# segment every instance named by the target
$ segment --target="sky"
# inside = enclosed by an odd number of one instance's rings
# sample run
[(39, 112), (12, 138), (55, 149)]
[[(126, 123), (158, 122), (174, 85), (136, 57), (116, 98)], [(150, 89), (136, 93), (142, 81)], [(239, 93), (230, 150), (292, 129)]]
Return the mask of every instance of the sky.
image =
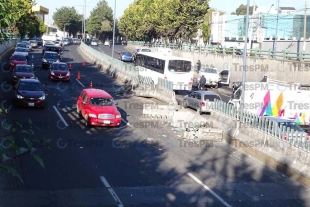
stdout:
[[(45, 0), (35, 0), (35, 2), (39, 5), (40, 5), (49, 9), (49, 15), (46, 15), (45, 19), (50, 23), (54, 22), (52, 18), (54, 11), (55, 13), (57, 8), (58, 9), (64, 6), (69, 7), (75, 7), (78, 12), (78, 13), (83, 14), (83, 10), (84, 0), (53, 0), (49, 1)], [(114, 12), (115, 1), (116, 1), (116, 18), (117, 18), (121, 17), (125, 9), (129, 7), (130, 4), (134, 2), (134, 0), (107, 0), (108, 4), (112, 9)], [(88, 18), (90, 14), (90, 10), (91, 12), (96, 6), (99, 1), (100, 0), (86, 0), (86, 18)]]
[[(53, 23), (52, 16), (54, 12), (55, 12), (57, 8), (61, 8), (62, 6), (66, 6), (70, 7), (74, 6), (79, 13), (83, 15), (83, 7), (80, 5), (84, 5), (84, 0), (77, 0), (73, 1), (73, 0), (68, 1), (64, 0), (53, 0), (49, 1), (45, 0), (36, 0), (36, 3), (40, 5), (49, 9), (49, 15), (45, 17), (49, 23)], [(209, 2), (209, 6), (225, 12), (229, 14), (242, 4), (246, 5), (248, 1), (244, 0), (211, 0)], [(130, 4), (134, 2), (134, 0), (110, 0), (106, 0), (114, 12), (114, 6), (116, 1), (116, 18), (121, 17), (125, 9), (129, 7)], [(277, 0), (255, 0), (259, 12), (265, 12), (276, 13), (277, 4)], [(281, 7), (293, 7), (297, 10), (299, 14), (303, 14), (302, 10), (306, 2), (302, 0), (279, 0), (280, 4), (278, 5)], [(89, 17), (90, 12), (97, 4), (100, 0), (86, 0), (86, 17)], [(307, 7), (310, 8), (310, 0), (307, 0)], [(254, 0), (250, 0), (250, 5), (254, 5)], [(272, 3), (274, 5), (271, 7)]]

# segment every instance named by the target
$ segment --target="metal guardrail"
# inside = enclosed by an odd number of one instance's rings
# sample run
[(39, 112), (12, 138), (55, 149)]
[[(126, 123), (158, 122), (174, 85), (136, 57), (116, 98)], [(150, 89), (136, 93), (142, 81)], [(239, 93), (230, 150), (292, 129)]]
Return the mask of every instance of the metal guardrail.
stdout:
[(232, 105), (219, 100), (215, 100), (213, 110), (221, 113), (225, 115), (234, 120), (240, 121), (240, 122), (246, 125), (257, 129), (262, 131), (278, 140), (288, 143), (288, 144), (303, 150), (310, 154), (310, 139), (306, 133), (300, 133), (282, 125), (279, 128), (277, 122), (270, 120), (265, 117), (261, 117), (251, 113), (244, 111), (241, 121), (240, 119), (241, 113), (236, 107)]
[[(235, 55), (240, 56), (242, 53), (240, 49), (234, 48), (230, 48), (214, 46), (213, 45), (209, 46), (199, 46), (191, 44), (180, 44), (170, 43), (164, 44), (158, 43), (146, 44), (145, 42), (141, 41), (128, 41), (128, 44), (131, 45), (143, 46), (152, 47), (158, 47), (174, 49), (182, 50), (187, 52), (208, 53), (220, 54), (229, 55)], [(303, 62), (306, 61), (310, 61), (310, 53), (306, 53), (302, 51), (297, 53), (293, 53), (288, 51), (289, 50), (277, 51), (273, 51), (272, 49), (266, 50), (252, 49), (248, 49), (247, 51), (247, 55), (253, 57), (259, 58), (278, 59), (284, 60), (299, 61)]]

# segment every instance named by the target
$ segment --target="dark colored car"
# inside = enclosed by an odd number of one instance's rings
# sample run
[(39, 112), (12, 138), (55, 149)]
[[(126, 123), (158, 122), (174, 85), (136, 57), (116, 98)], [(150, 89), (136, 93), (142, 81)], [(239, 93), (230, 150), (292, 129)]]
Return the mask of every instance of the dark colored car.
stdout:
[(69, 82), (70, 80), (70, 69), (69, 69), (67, 64), (62, 62), (54, 62), (49, 70), (49, 78), (50, 80), (65, 81)]
[(45, 92), (47, 92), (47, 91), (38, 79), (19, 79), (19, 80), (15, 86), (14, 85), (15, 95), (14, 104), (17, 106), (36, 107), (40, 107), (44, 108), (46, 104), (46, 96)]
[(42, 57), (42, 68), (49, 68), (53, 65), (51, 64), (55, 62), (60, 62), (60, 60), (61, 60), (59, 55), (57, 54), (59, 53), (48, 51), (46, 51)]
[(35, 75), (33, 69), (33, 67), (29, 65), (16, 65), (15, 69), (13, 71), (13, 81), (14, 83), (18, 82), (19, 79), (35, 79)]
[(14, 69), (16, 65), (23, 65), (27, 64), (27, 59), (25, 55), (12, 54), (12, 55), (9, 59), (9, 67), (12, 71)]
[(60, 56), (62, 54), (62, 50), (61, 46), (50, 45), (46, 45), (46, 47), (45, 45), (42, 51), (42, 55), (44, 55), (45, 51), (48, 51), (55, 52)]
[(43, 46), (43, 40), (41, 38), (37, 38), (35, 39), (37, 42), (38, 47), (39, 46)]
[(120, 59), (122, 61), (132, 62), (133, 60), (133, 56), (131, 52), (127, 51), (122, 51), (120, 54), (119, 60)]

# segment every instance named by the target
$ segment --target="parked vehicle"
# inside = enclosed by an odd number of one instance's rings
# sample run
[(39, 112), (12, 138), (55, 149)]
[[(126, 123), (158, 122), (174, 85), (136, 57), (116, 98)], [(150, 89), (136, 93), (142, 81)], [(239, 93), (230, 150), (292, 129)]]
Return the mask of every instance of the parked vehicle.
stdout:
[(103, 90), (97, 89), (83, 89), (77, 101), (77, 112), (79, 116), (84, 118), (86, 122), (86, 127), (95, 126), (119, 126), (121, 123), (121, 115), (116, 106), (117, 105), (110, 94)]
[(211, 112), (211, 111), (213, 107), (215, 99), (216, 100), (222, 100), (220, 96), (217, 93), (209, 91), (195, 91), (190, 94), (185, 96), (183, 102), (183, 107), (187, 108), (188, 107), (197, 110), (198, 114), (200, 114), (201, 116), (202, 113)]
[(194, 74), (194, 79), (197, 81), (194, 81), (198, 84), (200, 79), (202, 76), (203, 74), (206, 79), (206, 86), (211, 87), (218, 88), (219, 84), (219, 83), (221, 80), (221, 78), (216, 68), (201, 68), (199, 72)]

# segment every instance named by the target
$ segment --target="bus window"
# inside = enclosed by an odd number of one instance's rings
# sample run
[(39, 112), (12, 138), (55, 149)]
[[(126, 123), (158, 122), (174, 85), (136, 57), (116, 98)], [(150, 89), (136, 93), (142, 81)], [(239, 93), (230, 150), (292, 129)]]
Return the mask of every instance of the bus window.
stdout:
[(176, 60), (170, 60), (168, 66), (168, 70), (171, 72), (190, 72), (191, 70), (191, 63), (190, 61)]

